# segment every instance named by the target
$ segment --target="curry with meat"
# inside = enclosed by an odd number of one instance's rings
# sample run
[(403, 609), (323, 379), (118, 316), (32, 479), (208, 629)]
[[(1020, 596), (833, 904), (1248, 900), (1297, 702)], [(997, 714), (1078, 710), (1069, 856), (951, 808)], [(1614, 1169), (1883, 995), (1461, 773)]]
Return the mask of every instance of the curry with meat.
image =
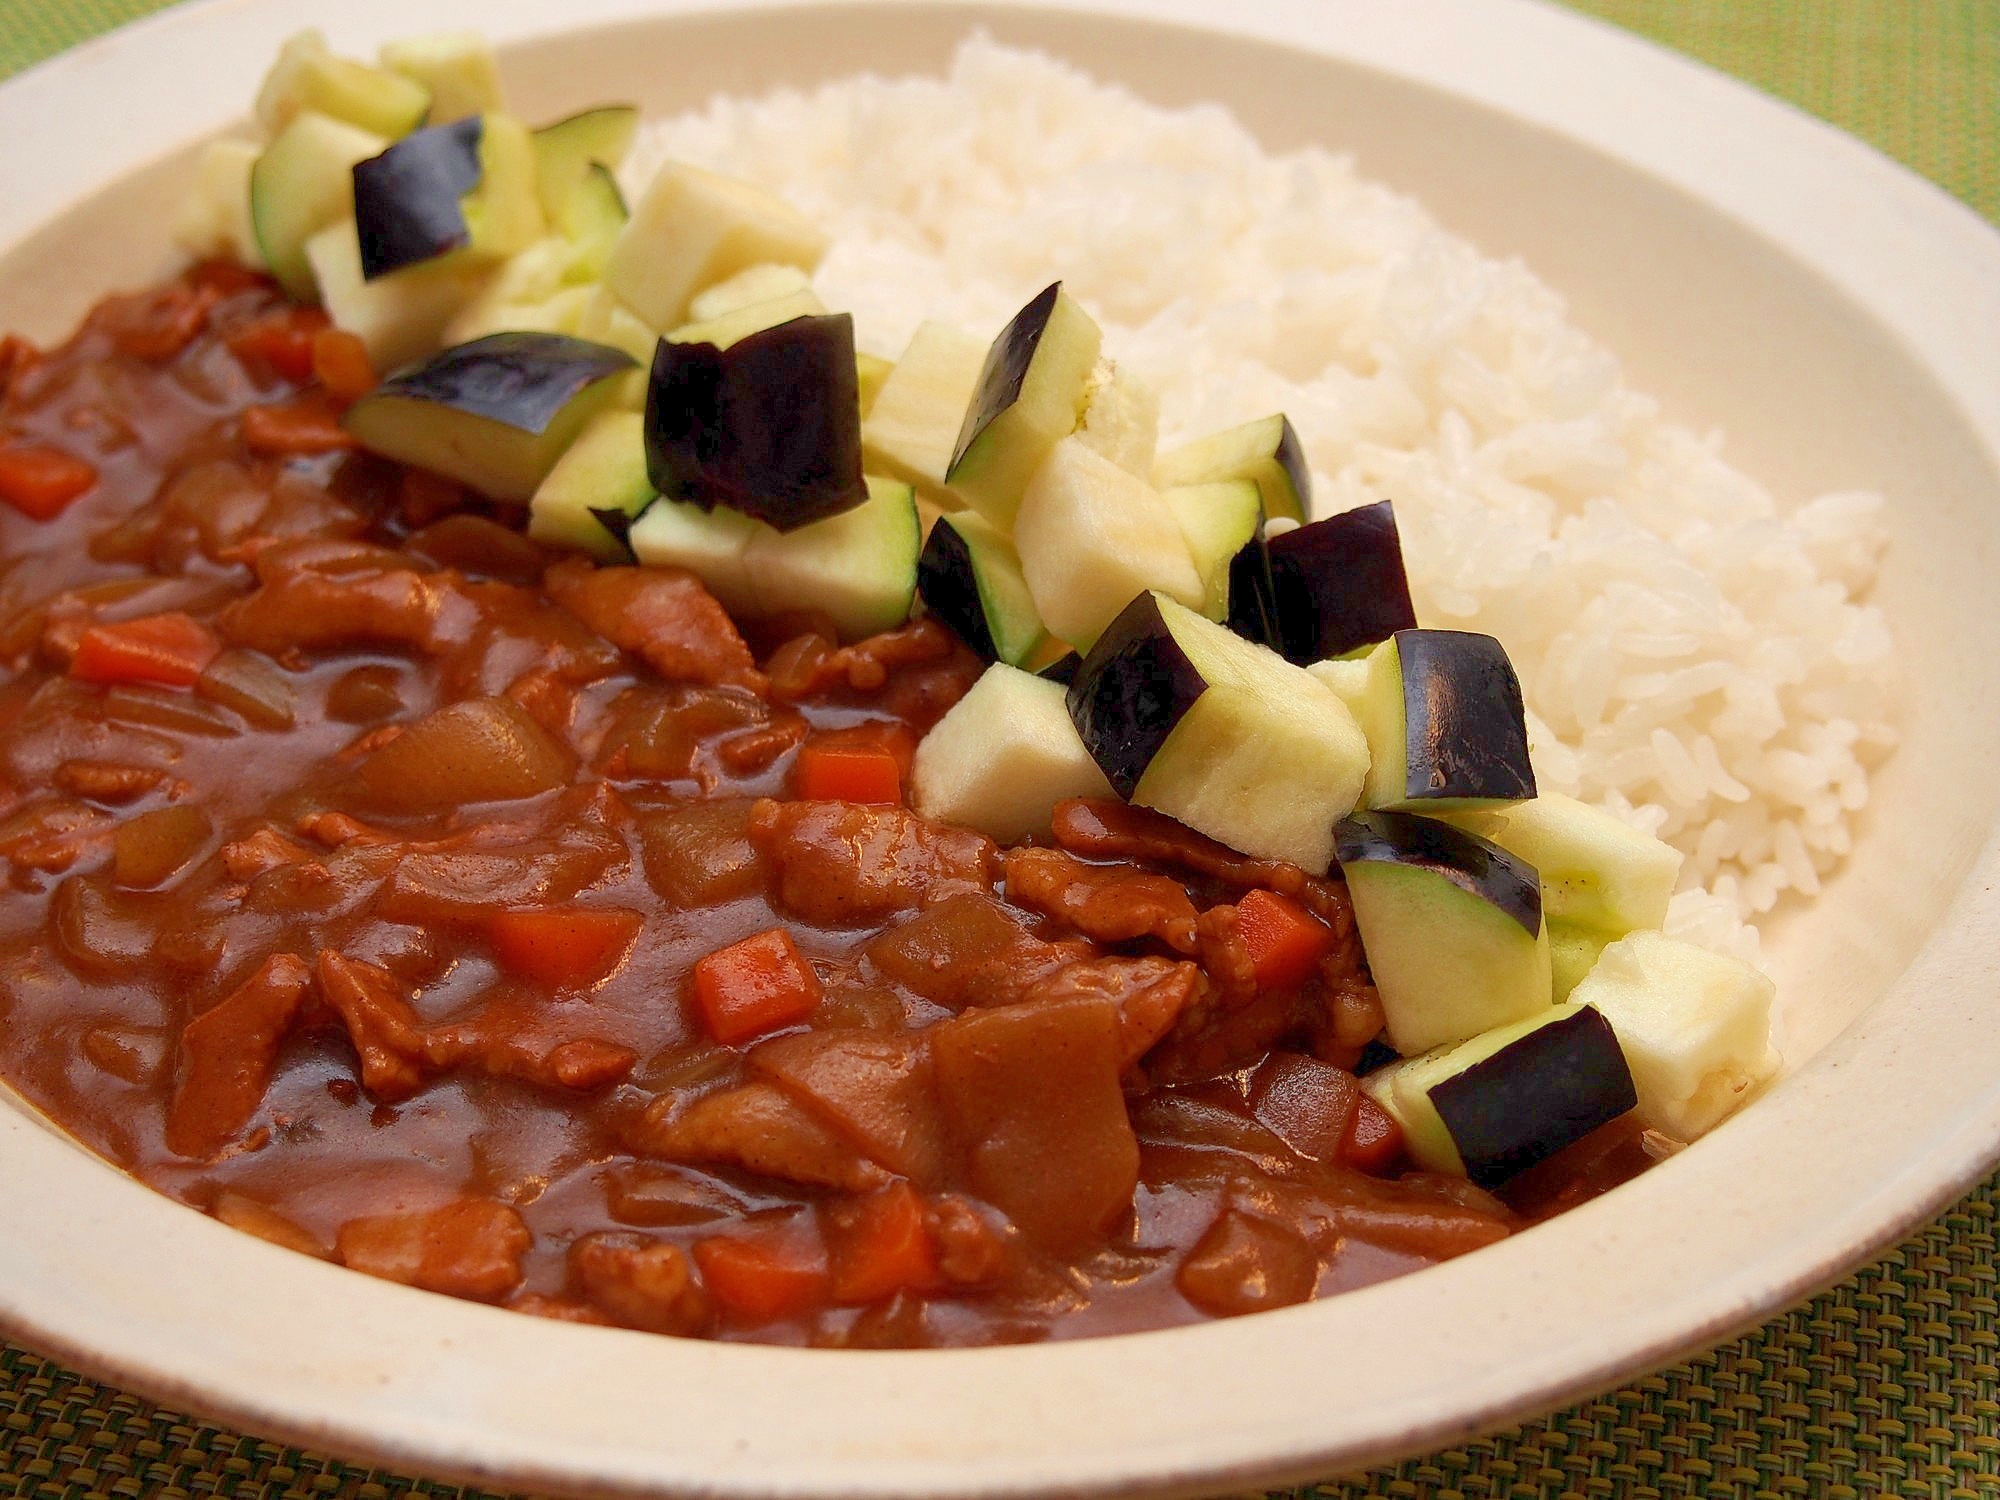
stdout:
[(382, 1277), (545, 1315), (682, 1334), (855, 1346), (983, 1343), (1130, 1330), (1295, 1303), (1460, 1254), (1631, 1172), (1647, 1152), (1627, 1120), (1510, 1183), (1511, 1206), (1458, 1177), (1408, 1170), (1397, 1130), (1353, 1074), (1383, 1023), (1341, 879), (1238, 854), (1156, 813), (1097, 798), (1058, 806), (1051, 839), (1011, 846), (909, 812), (898, 793), (913, 745), (977, 679), (982, 665), (935, 620), (843, 645), (809, 616), (737, 625), (687, 571), (594, 565), (526, 541), (513, 514), (430, 474), (357, 452), (334, 416), (371, 379), (349, 340), (253, 274), (212, 262), (150, 292), (106, 300), (68, 344), (43, 354), (14, 339), (0, 362), (0, 660), (0, 1072), (83, 1142), (154, 1186), (251, 1233)]

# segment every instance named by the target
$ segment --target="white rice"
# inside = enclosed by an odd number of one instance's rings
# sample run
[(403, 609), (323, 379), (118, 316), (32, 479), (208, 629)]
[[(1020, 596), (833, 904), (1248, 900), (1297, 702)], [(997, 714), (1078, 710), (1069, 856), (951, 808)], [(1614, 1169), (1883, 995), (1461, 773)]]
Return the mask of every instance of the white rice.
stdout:
[(1386, 497), (1395, 500), (1420, 618), (1428, 625), (1489, 631), (1505, 644), (1524, 682), (1541, 784), (1603, 804), (1674, 843), (1689, 856), (1669, 930), (1754, 960), (1754, 920), (1792, 891), (1809, 896), (1848, 853), (1871, 767), (1893, 747), (1890, 632), (1865, 597), (1886, 539), (1877, 494), (1824, 494), (1787, 515), (1708, 440), (1661, 418), (1656, 402), (1624, 385), (1617, 359), (1567, 322), (1563, 300), (1518, 263), (1495, 261), (1440, 229), (1418, 203), (1357, 177), (1347, 159), (1317, 149), (1271, 156), (1220, 106), (1164, 111), (1044, 56), (971, 39), (944, 78), (852, 79), (811, 92), (723, 100), (645, 131), (627, 168), (635, 189), (671, 157), (767, 185), (835, 235), (815, 285), (828, 305), (853, 311), (861, 346), (894, 357), (920, 320), (939, 317), (986, 336), (1057, 276), (1104, 324), (1107, 350), (1161, 393), (1164, 443), (1285, 410), (1306, 444), (1322, 515)]

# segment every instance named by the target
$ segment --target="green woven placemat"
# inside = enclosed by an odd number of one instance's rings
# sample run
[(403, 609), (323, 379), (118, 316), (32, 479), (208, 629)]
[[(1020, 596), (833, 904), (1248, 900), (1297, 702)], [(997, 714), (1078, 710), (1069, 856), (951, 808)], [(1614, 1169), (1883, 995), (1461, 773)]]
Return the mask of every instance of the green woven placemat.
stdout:
[[(1318, 1500), (1381, 1496), (1412, 1500), (1792, 1500), (1796, 1497), (1992, 1500), (2000, 1496), (2000, 1298), (1996, 1275), (2000, 1174), (1891, 1254), (1812, 1302), (1722, 1349), (1536, 1423), (1303, 1493)], [(1864, 136), (2000, 222), (2000, 0), (1577, 0), (1579, 7), (1693, 54)], [(315, 1500), (330, 1496), (484, 1498), (487, 1493), (355, 1466), (199, 1423), (77, 1376), (22, 1350), (0, 1345), (0, 1494), (40, 1500), (219, 1495)], [(0, 0), (0, 77), (162, 5), (162, 0)]]

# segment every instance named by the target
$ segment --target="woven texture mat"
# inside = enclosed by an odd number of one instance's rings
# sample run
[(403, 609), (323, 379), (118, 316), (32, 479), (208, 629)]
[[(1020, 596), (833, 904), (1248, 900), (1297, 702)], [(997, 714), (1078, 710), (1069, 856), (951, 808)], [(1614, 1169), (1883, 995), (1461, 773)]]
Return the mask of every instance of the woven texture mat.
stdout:
[[(1999, 1175), (1894, 1252), (1811, 1303), (1722, 1349), (1536, 1423), (1304, 1493), (1316, 1500), (1379, 1496), (1426, 1500), (1668, 1500), (1674, 1497), (1990, 1500), (2000, 1497), (2000, 1295), (1996, 1282)], [(1580, 0), (1579, 7), (1693, 54), (1860, 134), (2000, 221), (2000, 0)], [(199, 1423), (70, 1373), (27, 1352), (0, 1345), (0, 1495), (44, 1500), (219, 1495), (315, 1500), (321, 1497), (484, 1496), (484, 1492), (354, 1466)], [(0, 77), (160, 6), (160, 0), (0, 0)]]

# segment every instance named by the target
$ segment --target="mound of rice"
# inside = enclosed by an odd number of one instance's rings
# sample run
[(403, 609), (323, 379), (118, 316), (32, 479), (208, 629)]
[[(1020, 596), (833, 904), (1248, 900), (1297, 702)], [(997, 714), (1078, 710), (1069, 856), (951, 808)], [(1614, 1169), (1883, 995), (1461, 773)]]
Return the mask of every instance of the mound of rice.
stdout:
[(852, 79), (811, 92), (724, 101), (648, 128), (627, 167), (635, 187), (671, 157), (765, 184), (828, 227), (836, 241), (815, 282), (827, 305), (854, 311), (860, 345), (893, 358), (920, 320), (939, 317), (988, 337), (1033, 293), (1058, 276), (1104, 324), (1107, 350), (1160, 391), (1165, 444), (1283, 409), (1305, 442), (1322, 515), (1386, 497), (1395, 500), (1420, 618), (1428, 625), (1491, 632), (1507, 646), (1524, 684), (1541, 783), (1612, 808), (1689, 855), (1669, 930), (1755, 960), (1754, 919), (1791, 891), (1809, 895), (1850, 850), (1853, 817), (1868, 799), (1868, 769), (1892, 748), (1889, 631), (1864, 598), (1886, 539), (1876, 494), (1830, 493), (1783, 515), (1766, 490), (1624, 383), (1617, 360), (1567, 322), (1563, 300), (1518, 263), (1495, 261), (1441, 230), (1417, 202), (1359, 178), (1346, 159), (1317, 149), (1271, 156), (1220, 106), (1166, 112), (1044, 56), (971, 39), (944, 78)]

